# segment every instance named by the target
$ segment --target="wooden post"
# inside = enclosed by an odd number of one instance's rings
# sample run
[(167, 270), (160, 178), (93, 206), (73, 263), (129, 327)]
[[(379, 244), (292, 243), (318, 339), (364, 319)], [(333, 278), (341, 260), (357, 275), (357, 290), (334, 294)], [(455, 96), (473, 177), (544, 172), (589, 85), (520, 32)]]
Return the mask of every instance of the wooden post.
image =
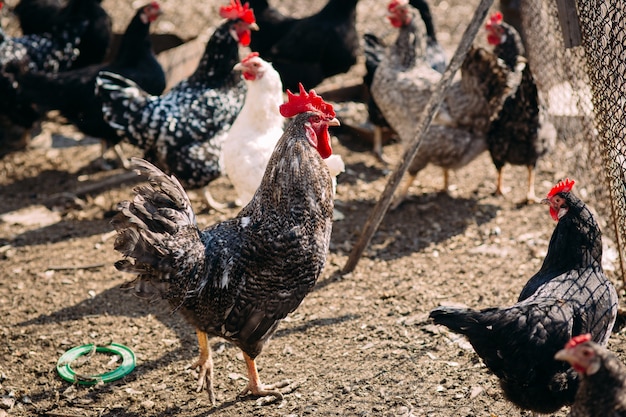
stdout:
[(576, 0), (558, 0), (556, 1), (558, 12), (558, 16), (564, 41), (564, 48), (570, 48), (581, 45), (582, 41), (582, 38), (579, 19), (577, 11)]
[(426, 106), (417, 120), (417, 134), (407, 146), (401, 162), (390, 177), (380, 198), (370, 215), (357, 242), (353, 247), (348, 259), (341, 273), (347, 273), (352, 272), (356, 266), (361, 256), (380, 224), (391, 202), (393, 195), (419, 148), (422, 138), (427, 131), (433, 119), (435, 114), (452, 82), (454, 75), (461, 66), (473, 42), (480, 27), (485, 19), (493, 0), (481, 0), (461, 40), (457, 49), (441, 79), (435, 88)]

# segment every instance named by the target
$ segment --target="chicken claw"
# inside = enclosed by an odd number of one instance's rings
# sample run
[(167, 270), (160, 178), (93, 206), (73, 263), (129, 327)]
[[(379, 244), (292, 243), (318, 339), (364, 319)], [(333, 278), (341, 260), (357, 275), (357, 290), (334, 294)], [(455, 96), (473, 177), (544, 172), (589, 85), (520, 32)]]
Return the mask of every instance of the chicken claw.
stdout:
[(200, 348), (200, 357), (192, 366), (192, 368), (199, 368), (199, 373), (197, 387), (196, 391), (199, 392), (206, 386), (210, 401), (213, 406), (216, 404), (215, 396), (213, 386), (213, 364), (211, 352), (208, 343), (208, 339), (207, 334), (199, 330), (196, 330)]
[(288, 380), (281, 381), (277, 383), (269, 385), (264, 385), (257, 381), (250, 380), (247, 385), (239, 394), (240, 397), (243, 397), (249, 394), (251, 395), (260, 397), (271, 396), (275, 398), (275, 400), (282, 401), (284, 397), (283, 398), (283, 393), (278, 389), (287, 387), (291, 386)]
[(243, 355), (246, 363), (248, 375), (248, 385), (240, 392), (239, 396), (242, 397), (249, 394), (262, 397), (267, 396), (271, 396), (279, 401), (283, 401), (283, 393), (278, 389), (288, 387), (290, 388), (285, 392), (290, 392), (297, 387), (297, 383), (291, 388), (289, 381), (283, 381), (270, 385), (263, 385), (260, 380), (254, 359), (249, 356), (244, 352)]

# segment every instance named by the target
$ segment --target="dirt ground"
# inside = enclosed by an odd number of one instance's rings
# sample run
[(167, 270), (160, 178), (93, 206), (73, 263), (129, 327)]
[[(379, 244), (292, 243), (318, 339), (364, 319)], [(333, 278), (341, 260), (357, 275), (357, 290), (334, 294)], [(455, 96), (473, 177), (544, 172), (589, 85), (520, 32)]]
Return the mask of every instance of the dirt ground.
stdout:
[[(450, 194), (440, 192), (444, 180), (439, 169), (428, 167), (419, 176), (409, 201), (386, 217), (353, 273), (339, 275), (365, 222), (385, 186), (391, 172), (376, 162), (364, 140), (339, 134), (333, 149), (346, 161), (346, 172), (338, 177), (336, 207), (345, 217), (334, 223), (328, 264), (316, 288), (284, 322), (258, 359), (262, 381), (269, 383), (289, 378), (300, 385), (280, 403), (265, 405), (252, 398), (237, 399), (237, 394), (245, 385), (245, 366), (240, 352), (228, 343), (213, 339), (217, 407), (211, 407), (205, 392), (195, 393), (197, 372), (190, 367), (198, 352), (194, 330), (164, 303), (149, 303), (120, 288), (131, 277), (116, 271), (112, 264), (120, 257), (113, 249), (114, 234), (109, 223), (117, 203), (130, 197), (137, 180), (89, 191), (123, 170), (99, 171), (91, 163), (99, 154), (99, 143), (57, 123), (46, 123), (43, 134), (26, 150), (9, 154), (0, 160), (0, 317), (0, 416), (235, 416), (246, 415), (269, 416), (526, 416), (503, 398), (495, 377), (489, 373), (466, 341), (427, 322), (428, 310), (446, 302), (478, 307), (513, 304), (523, 284), (541, 265), (554, 224), (545, 206), (517, 204), (525, 193), (526, 169), (510, 166), (504, 173), (509, 193), (503, 198), (494, 197), (495, 171), (487, 153), (453, 175)], [(122, 380), (90, 387), (68, 384), (58, 376), (55, 365), (61, 354), (75, 345), (121, 343), (135, 351), (137, 368)], [(216, 0), (200, 2), (171, 0), (162, 2), (166, 13), (155, 30), (190, 36), (215, 22)], [(477, 1), (440, 1), (432, 1), (440, 39), (451, 56)], [(540, 196), (569, 171), (562, 161), (567, 149), (562, 145), (539, 163), (536, 186)], [(360, 31), (384, 27), (384, 1), (361, 0), (358, 10)], [(236, 208), (223, 214), (208, 210), (198, 191), (189, 191), (201, 227), (235, 216)], [(114, 17), (116, 30), (122, 30), (137, 2), (106, 0), (102, 3)], [(78, 370), (89, 375), (116, 368), (107, 355), (99, 354)], [(215, 199), (232, 201), (232, 186), (222, 177), (210, 187)], [(626, 359), (624, 332), (613, 334), (608, 346)], [(618, 283), (610, 242), (606, 238), (607, 272)], [(385, 146), (385, 154), (396, 162), (402, 154), (399, 143)], [(290, 13), (292, 4), (305, 3), (285, 0), (274, 2)], [(348, 74), (328, 83), (362, 74), (361, 63)], [(578, 195), (585, 195), (585, 184), (577, 184)], [(319, 8), (325, 0), (311, 2)], [(599, 219), (605, 230), (607, 219)], [(565, 409), (554, 416), (566, 416)]]

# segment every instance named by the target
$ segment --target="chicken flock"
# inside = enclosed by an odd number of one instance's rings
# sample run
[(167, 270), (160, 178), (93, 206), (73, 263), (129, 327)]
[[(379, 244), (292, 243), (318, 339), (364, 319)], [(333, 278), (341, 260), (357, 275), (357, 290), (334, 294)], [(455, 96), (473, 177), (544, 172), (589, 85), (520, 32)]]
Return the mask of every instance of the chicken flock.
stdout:
[[(195, 329), (200, 347), (198, 391), (205, 389), (215, 405), (210, 337), (224, 338), (243, 351), (249, 381), (241, 395), (283, 397), (287, 384), (262, 385), (255, 360), (282, 320), (297, 308), (323, 271), (331, 240), (336, 177), (344, 169), (339, 155), (334, 155), (329, 128), (340, 124), (332, 105), (311, 89), (328, 77), (348, 71), (364, 52), (367, 71), (364, 83), (370, 91), (369, 116), (376, 130), (388, 125), (405, 144), (414, 138), (416, 121), (446, 67), (447, 58), (437, 40), (429, 6), (425, 1), (391, 0), (385, 7), (396, 41), (388, 46), (372, 33), (359, 40), (356, 30), (356, 0), (330, 0), (321, 11), (303, 19), (284, 15), (265, 1), (230, 1), (218, 10), (223, 21), (212, 34), (194, 72), (167, 91), (165, 74), (152, 51), (149, 26), (162, 14), (157, 0), (142, 5), (128, 24), (116, 56), (105, 63), (112, 23), (98, 0), (69, 0), (65, 3), (22, 0), (12, 11), (18, 16), (24, 37), (9, 37), (0, 30), (0, 140), (6, 150), (12, 140), (36, 133), (36, 125), (54, 109), (85, 134), (102, 139), (103, 149), (124, 142), (136, 146), (144, 155), (129, 161), (119, 152), (121, 163), (146, 177), (147, 185), (138, 186), (132, 199), (120, 202), (112, 224), (117, 234), (114, 247), (122, 256), (115, 268), (136, 275), (133, 285), (138, 296), (166, 299)], [(517, 304), (479, 310), (441, 306), (431, 311), (430, 320), (466, 337), (489, 370), (499, 378), (505, 397), (521, 409), (547, 414), (571, 404), (571, 416), (625, 416), (624, 367), (605, 347), (617, 316), (618, 294), (603, 271), (601, 230), (588, 207), (573, 193), (574, 181), (567, 179), (556, 184), (543, 200), (556, 223), (543, 264), (521, 290)], [(402, 203), (414, 178), (428, 163), (444, 168), (444, 188), (448, 188), (448, 170), (461, 168), (488, 150), (498, 174), (495, 194), (503, 193), (501, 171), (506, 162), (529, 167), (527, 202), (535, 202), (534, 169), (539, 159), (553, 148), (557, 132), (549, 122), (518, 32), (496, 12), (485, 24), (489, 48), (473, 45), (409, 168), (409, 178), (396, 197), (394, 208)], [(237, 216), (201, 230), (184, 187), (204, 189), (207, 202), (216, 209), (222, 206), (209, 195), (210, 182), (227, 175), (236, 191), (233, 203), (242, 207)], [(379, 135), (375, 133), (375, 154), (383, 160)], [(609, 379), (612, 390), (602, 390)]]

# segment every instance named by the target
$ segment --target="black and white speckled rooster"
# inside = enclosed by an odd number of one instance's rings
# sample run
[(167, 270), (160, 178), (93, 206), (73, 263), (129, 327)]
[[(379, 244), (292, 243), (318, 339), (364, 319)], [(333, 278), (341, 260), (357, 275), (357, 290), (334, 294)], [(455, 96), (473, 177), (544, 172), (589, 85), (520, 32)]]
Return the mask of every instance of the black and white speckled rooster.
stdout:
[[(121, 76), (103, 71), (97, 79), (97, 93), (102, 101), (105, 120), (127, 140), (145, 151), (145, 157), (167, 172), (175, 175), (187, 186), (193, 188), (203, 187), (222, 174), (221, 157), (223, 143), (229, 129), (243, 106), (246, 90), (246, 86), (239, 72), (232, 70), (239, 61), (238, 43), (246, 47), (250, 41), (250, 29), (256, 29), (255, 17), (252, 10), (238, 0), (231, 0), (231, 4), (220, 8), (220, 15), (227, 20), (216, 29), (208, 42), (200, 62), (194, 73), (161, 96), (151, 96), (131, 81)], [(206, 188), (205, 195), (212, 206), (219, 206), (211, 198)]]
[(573, 401), (579, 382), (577, 374), (564, 363), (553, 358), (571, 337), (590, 332), (593, 341), (605, 345), (609, 338), (617, 315), (618, 294), (602, 268), (602, 245), (601, 232), (589, 208), (571, 192), (574, 181), (564, 180), (553, 187), (544, 201), (549, 204), (551, 217), (558, 221), (550, 240), (547, 254), (539, 271), (531, 277), (522, 290), (516, 304), (507, 307), (478, 310), (448, 307), (438, 307), (429, 314), (434, 322), (466, 336), (487, 367), (498, 377), (505, 396), (518, 407), (540, 413), (552, 413)]
[(198, 391), (206, 386), (211, 402), (215, 402), (212, 380), (213, 368), (208, 337), (222, 337), (243, 350), (249, 380), (242, 394), (269, 395), (281, 399), (283, 394), (275, 387), (261, 385), (255, 361), (281, 320), (296, 309), (312, 288), (324, 268), (329, 247), (332, 224), (333, 202), (330, 172), (324, 160), (332, 154), (328, 126), (339, 125), (332, 107), (313, 91), (308, 93), (301, 87), (299, 96), (288, 92), (288, 102), (279, 107), (283, 117), (291, 118), (271, 157), (258, 190), (252, 199), (235, 218), (199, 231), (189, 199), (179, 182), (172, 176), (168, 176), (144, 160), (133, 159), (139, 171), (148, 177), (149, 185), (137, 187), (134, 200), (120, 203), (119, 212), (112, 222), (118, 233), (114, 247), (127, 258), (116, 263), (116, 269), (137, 274), (135, 289), (146, 296), (156, 290), (195, 327), (200, 347)]

